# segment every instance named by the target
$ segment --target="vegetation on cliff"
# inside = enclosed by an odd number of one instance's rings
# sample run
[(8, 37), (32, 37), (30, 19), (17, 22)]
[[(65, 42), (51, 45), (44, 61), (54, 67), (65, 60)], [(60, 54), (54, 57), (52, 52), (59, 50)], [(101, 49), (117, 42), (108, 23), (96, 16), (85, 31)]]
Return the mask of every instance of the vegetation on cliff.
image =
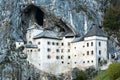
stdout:
[(111, 3), (108, 8), (105, 14), (103, 23), (103, 27), (105, 31), (107, 31), (109, 36), (114, 36), (112, 37), (116, 38), (117, 42), (116, 40), (117, 45), (119, 45), (120, 47), (120, 31), (119, 33), (120, 29), (120, 0), (111, 0), (110, 3)]

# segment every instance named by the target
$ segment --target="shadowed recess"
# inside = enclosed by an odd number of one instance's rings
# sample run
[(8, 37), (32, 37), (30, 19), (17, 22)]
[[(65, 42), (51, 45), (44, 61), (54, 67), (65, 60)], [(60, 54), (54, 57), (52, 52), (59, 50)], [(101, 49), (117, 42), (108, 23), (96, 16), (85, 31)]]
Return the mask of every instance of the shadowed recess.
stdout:
[(36, 23), (40, 25), (41, 26), (43, 26), (44, 13), (41, 9), (36, 6), (32, 4), (28, 5), (24, 10), (24, 13), (28, 15), (33, 17)]

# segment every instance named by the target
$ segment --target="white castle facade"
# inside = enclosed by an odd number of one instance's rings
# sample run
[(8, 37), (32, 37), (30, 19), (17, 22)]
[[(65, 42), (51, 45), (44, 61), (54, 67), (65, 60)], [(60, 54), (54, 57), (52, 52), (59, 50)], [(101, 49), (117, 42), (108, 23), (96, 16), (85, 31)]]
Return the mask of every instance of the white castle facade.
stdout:
[(26, 37), (27, 41), (27, 44), (23, 44), (25, 43), (22, 41), (16, 41), (16, 46), (17, 48), (23, 45), (24, 46), (25, 46), (25, 52), (28, 56), (27, 60), (37, 68), (43, 71), (57, 75), (63, 73), (67, 72), (76, 67), (83, 70), (92, 66), (93, 67), (97, 68), (99, 60), (107, 60), (107, 37), (104, 33), (99, 27), (95, 26), (92, 27), (86, 35), (81, 38), (78, 38), (77, 41), (72, 41), (76, 39), (75, 38), (74, 35), (66, 35), (66, 36), (62, 38), (61, 37), (57, 37), (55, 36), (53, 31), (47, 31), (49, 30), (43, 31), (41, 30), (36, 28), (35, 25), (32, 25), (27, 31)]

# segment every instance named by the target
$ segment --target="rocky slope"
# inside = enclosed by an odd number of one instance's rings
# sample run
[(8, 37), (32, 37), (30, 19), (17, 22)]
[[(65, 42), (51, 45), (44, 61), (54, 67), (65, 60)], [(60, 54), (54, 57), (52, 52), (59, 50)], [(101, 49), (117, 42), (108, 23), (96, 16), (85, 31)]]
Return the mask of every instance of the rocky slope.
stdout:
[[(61, 30), (65, 33), (74, 32), (76, 36), (78, 34), (82, 36), (88, 31), (93, 23), (98, 24), (96, 25), (101, 26), (102, 21), (104, 14), (104, 12), (108, 3), (107, 0), (8, 0), (0, 0), (0, 45), (0, 79), (2, 80), (72, 80), (72, 74), (66, 74), (62, 76), (58, 76), (59, 77), (53, 76), (55, 75), (45, 73), (34, 68), (34, 66), (31, 67), (29, 63), (26, 61), (27, 55), (22, 52), (23, 48), (16, 49), (15, 46), (15, 40), (21, 38), (19, 39), (23, 39), (25, 42), (25, 34), (27, 29), (29, 25), (30, 20), (34, 21), (34, 22), (38, 23), (39, 26), (44, 25), (41, 23), (45, 20), (40, 21), (42, 20), (40, 19), (35, 18), (39, 16), (39, 10), (37, 9), (41, 9), (45, 13), (46, 25), (46, 26), (42, 28), (45, 29), (46, 29), (47, 26), (54, 26), (54, 30), (59, 32), (61, 31)], [(33, 4), (36, 8), (32, 10), (31, 11), (31, 7), (29, 10), (29, 5)], [(52, 22), (48, 22), (51, 20), (52, 20)], [(49, 27), (48, 29), (51, 29), (51, 27)], [(59, 27), (60, 27), (60, 31), (59, 31)], [(31, 13), (33, 14), (28, 14)], [(54, 19), (55, 16), (55, 21)], [(57, 30), (56, 29), (57, 26)]]

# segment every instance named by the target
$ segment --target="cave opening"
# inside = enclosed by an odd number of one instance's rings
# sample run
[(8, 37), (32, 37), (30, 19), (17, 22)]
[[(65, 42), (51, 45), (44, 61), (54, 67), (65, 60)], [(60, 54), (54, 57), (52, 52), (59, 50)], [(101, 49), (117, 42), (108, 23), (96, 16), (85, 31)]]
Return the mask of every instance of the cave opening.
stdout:
[[(41, 26), (43, 26), (43, 21), (44, 23), (43, 19), (44, 21), (44, 12), (38, 7), (32, 4), (30, 5), (29, 5), (24, 9), (24, 13), (29, 16), (31, 16), (31, 20), (33, 18), (36, 23)], [(32, 18), (32, 16), (33, 16), (33, 17)]]

